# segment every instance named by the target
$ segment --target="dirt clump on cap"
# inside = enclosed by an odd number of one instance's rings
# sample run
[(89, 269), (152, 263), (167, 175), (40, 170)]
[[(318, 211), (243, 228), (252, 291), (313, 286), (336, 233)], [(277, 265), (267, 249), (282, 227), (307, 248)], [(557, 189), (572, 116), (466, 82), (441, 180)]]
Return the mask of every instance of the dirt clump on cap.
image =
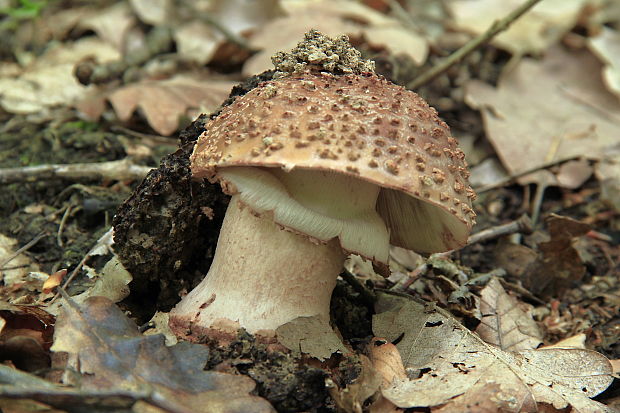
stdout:
[(271, 58), (276, 70), (274, 78), (284, 77), (290, 74), (303, 72), (309, 66), (314, 66), (320, 70), (336, 74), (374, 72), (375, 62), (361, 58), (361, 53), (350, 44), (348, 36), (342, 35), (333, 40), (314, 29), (306, 33), (304, 40), (288, 53), (278, 52)]

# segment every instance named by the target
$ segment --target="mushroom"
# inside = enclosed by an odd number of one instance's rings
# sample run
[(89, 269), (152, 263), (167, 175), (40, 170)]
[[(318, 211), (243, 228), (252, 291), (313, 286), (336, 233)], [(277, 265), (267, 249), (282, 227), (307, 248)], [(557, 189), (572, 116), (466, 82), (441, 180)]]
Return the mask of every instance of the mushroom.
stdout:
[(464, 245), (476, 217), (470, 203), (476, 195), (467, 183), (468, 173), (463, 153), (434, 109), (416, 94), (392, 83), (369, 71), (336, 75), (310, 64), (283, 77), (262, 83), (227, 107), (209, 123), (197, 143), (191, 157), (193, 178), (219, 182), (224, 191), (232, 196), (221, 230), (212, 266), (203, 281), (171, 311), (170, 324), (177, 333), (189, 335), (203, 329), (227, 329), (240, 326), (253, 333), (274, 329), (298, 317), (315, 316), (328, 323), (330, 297), (347, 254), (358, 254), (377, 263), (387, 264), (390, 244), (426, 253), (450, 250)]

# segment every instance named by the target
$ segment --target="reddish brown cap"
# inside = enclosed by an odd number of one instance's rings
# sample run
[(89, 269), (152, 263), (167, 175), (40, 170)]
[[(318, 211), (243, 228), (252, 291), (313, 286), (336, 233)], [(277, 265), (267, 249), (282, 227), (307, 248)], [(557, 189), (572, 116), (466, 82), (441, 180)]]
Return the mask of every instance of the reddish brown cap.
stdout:
[(295, 168), (324, 170), (342, 173), (382, 186), (376, 208), (390, 229), (390, 243), (420, 252), (439, 252), (464, 246), (476, 216), (470, 205), (476, 195), (467, 182), (469, 174), (463, 153), (444, 122), (439, 119), (437, 112), (416, 94), (371, 73), (343, 75), (307, 71), (263, 83), (223, 109), (222, 113), (208, 123), (206, 132), (201, 135), (191, 158), (191, 168), (195, 177), (217, 180), (217, 169), (233, 166), (279, 167), (289, 171)]

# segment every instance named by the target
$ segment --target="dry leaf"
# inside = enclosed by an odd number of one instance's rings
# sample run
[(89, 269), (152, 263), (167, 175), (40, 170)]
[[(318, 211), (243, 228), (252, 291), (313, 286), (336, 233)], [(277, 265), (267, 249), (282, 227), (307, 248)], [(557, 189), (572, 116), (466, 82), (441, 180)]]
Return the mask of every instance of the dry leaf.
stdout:
[(598, 163), (595, 168), (595, 174), (601, 185), (601, 198), (609, 203), (616, 211), (620, 212), (620, 155), (616, 155), (614, 158), (606, 159)]
[(359, 358), (361, 366), (361, 371), (353, 383), (347, 385), (344, 389), (340, 389), (331, 381), (329, 388), (330, 394), (334, 400), (339, 411), (355, 413), (363, 413), (364, 402), (378, 391), (381, 384), (381, 378), (373, 366), (373, 363), (365, 356), (360, 354)]
[(361, 39), (363, 37), (372, 45), (376, 47), (382, 47), (394, 54), (403, 53), (409, 56), (417, 64), (422, 64), (426, 59), (428, 51), (428, 45), (426, 40), (403, 26), (399, 21), (384, 15), (358, 2), (347, 0), (324, 0), (304, 2), (283, 2), (287, 16), (274, 19), (260, 28), (250, 39), (251, 46), (262, 50), (249, 59), (244, 66), (243, 71), (244, 75), (249, 76), (272, 68), (271, 57), (277, 51), (292, 49), (309, 29), (315, 29), (330, 37), (346, 34), (353, 38)]
[(542, 334), (530, 313), (523, 310), (516, 299), (506, 293), (501, 284), (496, 278), (492, 278), (487, 285), (480, 293), (480, 310), (482, 314), (481, 322), (475, 332), (486, 342), (506, 351), (514, 351), (534, 349), (542, 343)]
[(524, 59), (510, 72), (506, 73), (495, 88), (479, 81), (470, 81), (467, 85), (466, 100), (469, 105), (481, 110), (487, 136), (509, 173), (514, 174), (542, 167), (551, 162), (584, 156), (590, 159), (602, 159), (618, 141), (620, 118), (620, 102), (606, 90), (598, 75), (601, 64), (587, 51), (569, 53), (557, 47), (548, 51), (543, 60)]
[(278, 338), (278, 342), (291, 350), (293, 354), (306, 354), (321, 360), (329, 359), (334, 352), (347, 353), (348, 351), (340, 339), (332, 329), (329, 324), (329, 320), (324, 320), (317, 316), (310, 316), (308, 317), (299, 317), (277, 328), (276, 333)]
[(559, 169), (556, 175), (557, 182), (560, 187), (571, 189), (575, 189), (580, 187), (592, 176), (593, 170), (588, 161), (582, 158), (583, 159), (569, 161), (562, 164)]
[(48, 294), (55, 288), (60, 285), (64, 277), (67, 273), (67, 269), (61, 269), (50, 275), (44, 282), (42, 287), (42, 291), (44, 294)]
[(10, 360), (14, 366), (25, 371), (35, 371), (49, 368), (49, 355), (48, 351), (52, 343), (55, 318), (40, 307), (27, 305), (13, 305), (0, 302), (0, 360)]
[(15, 284), (24, 282), (31, 271), (38, 271), (39, 269), (38, 265), (30, 259), (27, 255), (23, 253), (15, 255), (15, 251), (19, 250), (20, 248), (18, 241), (3, 234), (0, 234), (0, 264), (4, 267), (15, 267), (12, 269), (4, 269), (0, 270), (0, 279), (5, 286), (12, 286)]
[(142, 22), (152, 25), (160, 25), (165, 24), (170, 16), (172, 5), (171, 0), (130, 0), (129, 2), (134, 12)]
[(398, 381), (388, 388), (381, 390), (384, 396), (399, 407), (424, 407), (441, 405), (460, 395), (475, 400), (484, 388), (487, 392), (487, 397), (494, 400), (497, 406), (512, 412), (535, 411), (537, 404), (550, 403), (558, 410), (571, 405), (576, 412), (611, 412), (605, 406), (590, 399), (607, 388), (612, 381), (610, 363), (605, 357), (594, 351), (571, 349), (528, 350), (517, 352), (506, 352), (494, 346), (489, 345), (461, 325), (447, 313), (429, 304), (423, 305), (409, 298), (381, 293), (376, 307), (377, 313), (373, 318), (373, 332), (390, 340), (400, 339), (397, 345), (410, 376), (417, 373), (418, 378)]
[(49, 107), (70, 105), (77, 100), (85, 96), (88, 88), (78, 83), (73, 74), (74, 64), (89, 56), (94, 58), (99, 62), (103, 63), (119, 59), (120, 55), (113, 47), (94, 37), (87, 37), (72, 43), (67, 42), (52, 48), (17, 76), (5, 77), (0, 79), (0, 105), (7, 111), (11, 113), (35, 113)]
[(522, 278), (524, 285), (528, 290), (537, 295), (558, 297), (562, 295), (564, 291), (571, 287), (584, 276), (586, 269), (578, 252), (573, 245), (575, 238), (584, 235), (590, 230), (590, 226), (568, 217), (551, 214), (545, 221), (551, 239), (547, 242), (541, 242), (538, 246), (540, 253), (538, 258), (527, 270)]
[[(500, 33), (491, 40), (492, 44), (518, 55), (529, 53), (540, 53), (556, 42), (577, 23), (581, 10), (588, 0), (546, 0), (536, 5), (515, 22), (504, 32)], [(524, 0), (453, 0), (449, 5), (457, 26), (462, 29), (477, 34), (483, 33), (497, 20), (503, 18), (522, 4)]]
[(615, 94), (620, 98), (620, 32), (607, 27), (602, 27), (601, 33), (596, 37), (588, 38), (588, 44), (590, 48), (601, 60), (605, 65), (602, 73), (605, 83), (611, 92)]
[[(582, 333), (566, 338), (552, 345), (541, 347), (546, 349), (553, 348), (572, 348), (585, 349), (586, 335), (583, 333)], [(609, 361), (612, 362), (612, 366), (614, 361)]]
[(120, 2), (98, 11), (92, 15), (82, 19), (79, 24), (80, 28), (93, 30), (97, 34), (100, 39), (108, 43), (121, 53), (124, 48), (125, 38), (128, 32), (135, 24), (136, 20), (132, 13), (128, 4), (124, 2)]
[(372, 361), (374, 367), (383, 379), (382, 387), (387, 387), (396, 380), (402, 380), (407, 377), (400, 353), (395, 345), (385, 339), (377, 338), (373, 338), (369, 345), (370, 360)]
[(225, 38), (223, 34), (215, 29), (210, 25), (199, 20), (195, 20), (182, 25), (175, 30), (173, 34), (179, 56), (185, 60), (191, 61), (203, 66), (213, 58), (219, 46)]
[(185, 342), (171, 347), (165, 347), (163, 335), (144, 336), (139, 333), (136, 325), (117, 307), (108, 299), (101, 297), (89, 297), (80, 308), (73, 302), (66, 302), (57, 321), (52, 352), (67, 352), (73, 368), (81, 376), (77, 382), (82, 389), (105, 389), (147, 391), (152, 399), (162, 400), (177, 411), (208, 412), (273, 412), (271, 406), (264, 400), (248, 394), (254, 389), (254, 382), (247, 377), (203, 370), (209, 353), (206, 347)]
[[(183, 115), (192, 118), (197, 115), (194, 111), (209, 113), (217, 109), (222, 102), (228, 97), (230, 90), (236, 83), (227, 81), (199, 80), (180, 75), (166, 80), (148, 80), (126, 86), (112, 92), (107, 97), (120, 120), (124, 122), (128, 121), (136, 110), (140, 109), (151, 127), (160, 134), (169, 135), (178, 130), (179, 120)], [(84, 101), (76, 106), (83, 112), (93, 119), (98, 119), (104, 108), (100, 101), (106, 98), (101, 96), (99, 99)]]

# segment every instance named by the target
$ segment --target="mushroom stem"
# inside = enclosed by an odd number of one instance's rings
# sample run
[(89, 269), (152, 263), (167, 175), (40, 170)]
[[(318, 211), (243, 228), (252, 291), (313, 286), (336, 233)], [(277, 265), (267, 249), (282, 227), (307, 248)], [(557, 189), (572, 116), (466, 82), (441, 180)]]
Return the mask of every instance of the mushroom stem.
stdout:
[(331, 295), (345, 258), (336, 238), (326, 243), (313, 243), (306, 237), (279, 228), (267, 213), (259, 218), (240, 202), (239, 195), (234, 195), (230, 203), (222, 227), (212, 266), (204, 280), (181, 301), (171, 312), (171, 324), (187, 328), (193, 325), (204, 327), (224, 328), (231, 319), (252, 333), (262, 330), (272, 330), (300, 316), (319, 316), (329, 321), (329, 308)]

